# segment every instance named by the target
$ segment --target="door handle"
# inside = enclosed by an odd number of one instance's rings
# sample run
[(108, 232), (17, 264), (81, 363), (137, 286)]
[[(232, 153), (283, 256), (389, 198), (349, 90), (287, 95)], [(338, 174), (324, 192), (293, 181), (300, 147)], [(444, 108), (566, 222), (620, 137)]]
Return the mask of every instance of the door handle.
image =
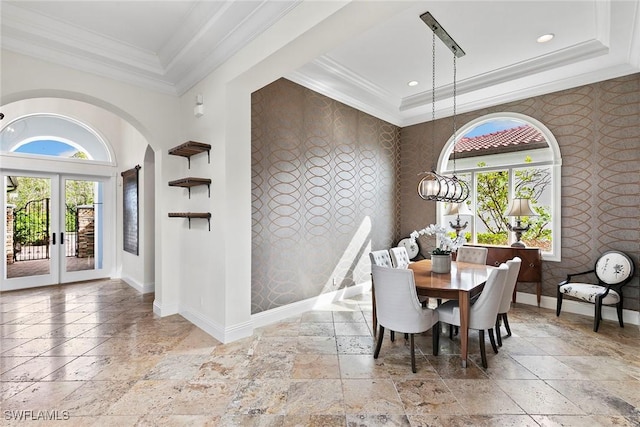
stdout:
[(61, 239), (60, 244), (64, 244), (64, 233), (62, 232), (61, 231), (60, 236), (61, 234), (60, 241)]
[(56, 233), (52, 233), (52, 245), (55, 245), (56, 243)]

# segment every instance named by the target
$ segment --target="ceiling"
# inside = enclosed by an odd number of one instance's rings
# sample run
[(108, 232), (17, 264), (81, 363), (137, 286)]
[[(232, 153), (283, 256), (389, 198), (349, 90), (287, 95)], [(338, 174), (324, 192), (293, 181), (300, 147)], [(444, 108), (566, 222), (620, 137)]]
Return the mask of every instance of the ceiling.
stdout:
[[(464, 112), (629, 74), (640, 72), (640, 0), (609, 0), (541, 1), (537, 0), (477, 1), (443, 0), (430, 2), (407, 2), (404, 10), (351, 39), (284, 77), (394, 124), (404, 126), (430, 120), (432, 116), (432, 32), (419, 16), (428, 10), (465, 52), (456, 65), (456, 112)], [(181, 95), (299, 4), (301, 0), (281, 1), (194, 1), (190, 0), (156, 1), (23, 1), (2, 0), (2, 48), (161, 92)], [(453, 53), (436, 38), (436, 119), (453, 113)], [(536, 43), (536, 37), (553, 32), (556, 38), (546, 43)], [(420, 82), (415, 86), (407, 85), (412, 79)]]

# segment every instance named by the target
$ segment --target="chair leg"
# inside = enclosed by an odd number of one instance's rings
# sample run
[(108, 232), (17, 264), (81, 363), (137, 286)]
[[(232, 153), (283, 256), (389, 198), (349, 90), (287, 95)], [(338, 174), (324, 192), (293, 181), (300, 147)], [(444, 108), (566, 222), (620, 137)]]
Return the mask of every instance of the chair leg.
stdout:
[(394, 342), (395, 340), (395, 333), (394, 331), (390, 331), (390, 336), (391, 342)]
[(498, 354), (498, 349), (496, 345), (496, 340), (495, 342), (494, 336), (493, 329), (489, 329), (488, 331), (489, 337), (494, 353)]
[(378, 358), (382, 343), (384, 335), (384, 327), (381, 325), (379, 325), (379, 330), (377, 344), (374, 353), (374, 359)]
[(557, 299), (556, 316), (559, 316), (560, 314), (562, 304), (563, 296), (562, 292), (560, 291), (560, 287), (558, 287), (557, 294)]
[(602, 304), (601, 299), (600, 297), (596, 297), (595, 303), (594, 324), (594, 332), (598, 332), (599, 325), (601, 318), (601, 314)]
[(404, 335), (405, 340), (408, 340), (409, 339), (409, 335), (410, 334), (406, 333)]
[(497, 343), (500, 348), (502, 345), (501, 333), (500, 324), (501, 314), (498, 314), (496, 318), (495, 328), (496, 334)]
[(623, 299), (622, 292), (620, 292), (620, 300), (616, 307), (620, 327), (624, 328), (623, 319)]
[(509, 336), (510, 337), (512, 335), (511, 332), (508, 320), (507, 313), (503, 313), (502, 316), (503, 321), (507, 332), (507, 336)]
[(449, 339), (452, 340), (453, 338), (453, 325), (449, 325)]
[(439, 342), (440, 328), (440, 324), (438, 321), (437, 323), (433, 325), (432, 329), (433, 339), (433, 355), (437, 357), (439, 350)]
[(414, 335), (412, 332), (410, 335), (410, 345), (411, 357), (411, 361), (412, 373), (416, 373), (415, 351), (414, 344)]
[(487, 360), (486, 356), (485, 345), (484, 330), (479, 330), (479, 336), (480, 350), (481, 354), (482, 366), (487, 369)]

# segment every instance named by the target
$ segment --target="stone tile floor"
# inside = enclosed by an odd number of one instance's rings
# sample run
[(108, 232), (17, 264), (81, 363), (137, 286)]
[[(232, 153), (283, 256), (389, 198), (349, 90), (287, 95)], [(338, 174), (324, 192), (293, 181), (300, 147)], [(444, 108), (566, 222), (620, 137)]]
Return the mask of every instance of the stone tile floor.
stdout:
[[(620, 329), (616, 322), (604, 321), (598, 334), (593, 332), (590, 317), (564, 313), (557, 319), (554, 312), (517, 303), (509, 314), (513, 337), (504, 338), (499, 354), (493, 354), (488, 346), (489, 369), (481, 369), (477, 336), (473, 331), (470, 338), (471, 364), (466, 370), (460, 366), (459, 341), (442, 334), (439, 357), (431, 356), (431, 333), (415, 338), (418, 347), (417, 374), (411, 373), (408, 347), (401, 335), (392, 343), (386, 336), (379, 360), (373, 360), (370, 294), (342, 301), (255, 331), (252, 337), (223, 345), (178, 315), (160, 318), (152, 313), (153, 295), (141, 295), (119, 280), (100, 281), (1, 293), (0, 298), (0, 426), (62, 425), (67, 426), (495, 426), (640, 426), (640, 329), (632, 324)], [(43, 421), (48, 416), (58, 420)]]

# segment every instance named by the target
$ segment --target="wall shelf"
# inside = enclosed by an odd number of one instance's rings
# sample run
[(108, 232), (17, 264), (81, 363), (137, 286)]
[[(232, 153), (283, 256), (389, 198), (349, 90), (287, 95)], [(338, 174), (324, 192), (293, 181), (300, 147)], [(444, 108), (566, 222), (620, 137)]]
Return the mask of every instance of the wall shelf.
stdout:
[(196, 212), (177, 212), (173, 213), (168, 213), (169, 218), (187, 218), (189, 223), (189, 230), (191, 227), (191, 218), (202, 219), (207, 219), (209, 230), (210, 232), (210, 223), (211, 213), (207, 212), (202, 213)]
[(203, 185), (206, 185), (208, 189), (208, 195), (210, 199), (210, 189), (211, 179), (191, 177), (186, 177), (188, 178), (184, 178), (168, 182), (169, 186), (186, 188), (188, 189), (189, 197), (190, 199), (191, 191), (191, 187)]
[(210, 155), (211, 145), (209, 144), (193, 141), (188, 141), (169, 150), (167, 154), (174, 155), (184, 157), (188, 159), (188, 166), (190, 170), (190, 160), (191, 156), (207, 151), (208, 163), (210, 163)]

